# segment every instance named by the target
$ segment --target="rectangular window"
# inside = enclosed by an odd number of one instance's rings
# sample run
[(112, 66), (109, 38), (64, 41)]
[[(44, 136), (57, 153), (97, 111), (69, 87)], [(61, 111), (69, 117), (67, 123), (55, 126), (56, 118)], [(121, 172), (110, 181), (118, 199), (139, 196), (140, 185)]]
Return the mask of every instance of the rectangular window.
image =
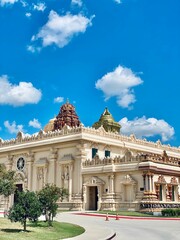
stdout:
[(175, 201), (175, 188), (176, 187), (172, 186), (172, 201)]
[(94, 158), (98, 151), (98, 149), (94, 148), (92, 148), (92, 158)]
[(110, 151), (109, 150), (105, 150), (105, 157), (110, 157)]
[(162, 201), (163, 199), (163, 188), (161, 184), (160, 187), (160, 193), (159, 200)]

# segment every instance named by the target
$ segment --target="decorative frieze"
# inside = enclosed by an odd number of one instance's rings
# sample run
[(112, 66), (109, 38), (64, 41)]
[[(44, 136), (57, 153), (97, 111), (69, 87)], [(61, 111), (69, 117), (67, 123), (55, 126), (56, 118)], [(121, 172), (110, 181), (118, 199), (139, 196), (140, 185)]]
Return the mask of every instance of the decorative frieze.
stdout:
[[(65, 130), (67, 131), (63, 131), (63, 127), (61, 130), (50, 131), (46, 133), (42, 131), (40, 134), (34, 134), (30, 136), (26, 136), (21, 134), (17, 135), (17, 139), (6, 140), (0, 139), (0, 148), (2, 148), (7, 146), (11, 146), (21, 143), (19, 144), (24, 144), (41, 140), (45, 140), (58, 137), (62, 137), (65, 135), (70, 135), (80, 133), (84, 133), (91, 134), (95, 136), (99, 136), (104, 137), (111, 139), (118, 140), (122, 142), (126, 142), (130, 143), (137, 144), (137, 147), (141, 145), (142, 146), (149, 147), (157, 149), (162, 149), (162, 151), (171, 151), (175, 153), (180, 153), (180, 148), (174, 147), (169, 146), (171, 145), (166, 145), (162, 144), (159, 140), (156, 142), (148, 141), (145, 139), (138, 139), (134, 136), (129, 136), (129, 137), (124, 135), (111, 132), (107, 132), (105, 131), (103, 132), (98, 129), (91, 128), (87, 127), (85, 127), (81, 124), (77, 127), (70, 127)], [(169, 159), (169, 161), (174, 161), (174, 159)]]

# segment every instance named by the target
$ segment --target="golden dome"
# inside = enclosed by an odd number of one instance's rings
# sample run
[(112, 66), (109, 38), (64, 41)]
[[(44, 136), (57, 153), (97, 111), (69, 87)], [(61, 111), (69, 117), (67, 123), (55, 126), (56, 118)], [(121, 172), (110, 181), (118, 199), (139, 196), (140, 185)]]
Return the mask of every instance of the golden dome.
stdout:
[(95, 127), (93, 128), (97, 129), (102, 126), (103, 126), (106, 131), (109, 132), (109, 131), (112, 132), (120, 132), (121, 125), (117, 122), (116, 123), (113, 117), (107, 108), (106, 107), (98, 122), (94, 123), (92, 127)]

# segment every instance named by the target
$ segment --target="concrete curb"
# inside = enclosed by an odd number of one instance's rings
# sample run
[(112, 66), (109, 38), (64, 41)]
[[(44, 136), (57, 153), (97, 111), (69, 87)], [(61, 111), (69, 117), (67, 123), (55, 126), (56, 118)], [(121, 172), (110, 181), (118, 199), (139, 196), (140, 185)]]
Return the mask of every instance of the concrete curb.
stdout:
[[(118, 215), (120, 221), (121, 217), (123, 219), (130, 219), (135, 220), (133, 219), (140, 220), (163, 220), (180, 221), (180, 218), (171, 218), (155, 217), (138, 217), (128, 216), (124, 216)], [(106, 217), (106, 214), (102, 214), (90, 213), (73, 213), (73, 214), (87, 216), (105, 217), (104, 218)], [(116, 219), (116, 215), (108, 215), (109, 219), (110, 218)]]

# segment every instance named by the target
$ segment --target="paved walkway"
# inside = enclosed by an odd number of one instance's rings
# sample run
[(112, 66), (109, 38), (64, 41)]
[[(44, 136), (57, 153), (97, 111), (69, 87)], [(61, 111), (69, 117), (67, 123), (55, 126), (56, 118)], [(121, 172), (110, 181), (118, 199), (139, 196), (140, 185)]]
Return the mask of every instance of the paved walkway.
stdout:
[[(100, 224), (99, 223), (99, 217), (88, 217), (84, 215), (81, 215), (70, 212), (65, 212), (57, 214), (56, 219), (58, 221), (62, 222), (66, 222), (79, 225), (85, 228), (85, 232), (82, 234), (78, 236), (73, 238), (69, 238), (69, 239), (74, 240), (109, 240), (114, 238), (112, 238), (115, 234), (115, 233), (109, 226), (105, 227)], [(105, 218), (102, 219), (102, 221), (105, 222)]]

